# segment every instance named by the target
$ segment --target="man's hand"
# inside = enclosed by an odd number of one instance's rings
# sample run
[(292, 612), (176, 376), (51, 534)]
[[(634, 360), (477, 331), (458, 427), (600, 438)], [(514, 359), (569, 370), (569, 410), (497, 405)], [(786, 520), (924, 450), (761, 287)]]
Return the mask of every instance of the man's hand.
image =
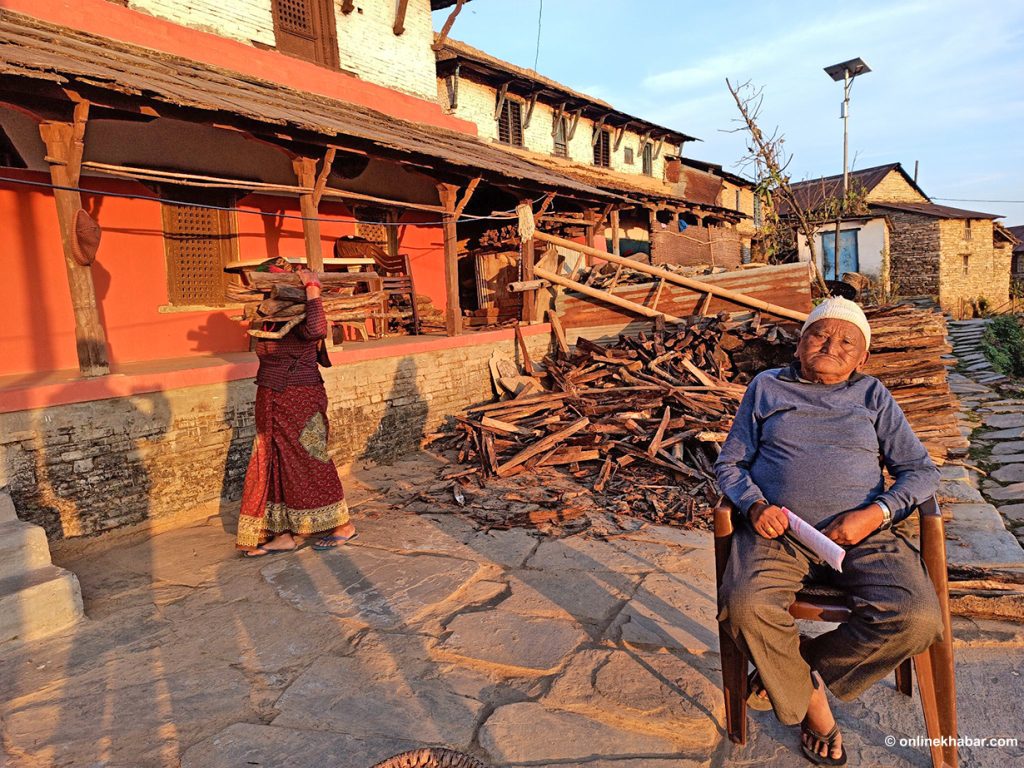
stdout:
[(865, 507), (847, 512), (834, 519), (822, 532), (826, 536), (836, 543), (842, 546), (854, 546), (876, 530), (883, 523), (883, 512), (877, 504), (871, 504)]
[(762, 501), (752, 505), (749, 511), (749, 518), (755, 531), (764, 538), (773, 539), (782, 535), (789, 526), (788, 517), (781, 507)]

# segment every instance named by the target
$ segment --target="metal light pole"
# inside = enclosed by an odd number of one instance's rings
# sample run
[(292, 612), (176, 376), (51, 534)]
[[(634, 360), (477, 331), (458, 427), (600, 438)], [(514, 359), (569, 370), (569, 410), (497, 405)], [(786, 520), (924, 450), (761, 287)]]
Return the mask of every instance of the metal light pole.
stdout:
[(834, 278), (837, 282), (840, 278), (839, 272), (841, 219), (848, 191), (848, 125), (850, 94), (853, 79), (860, 75), (871, 71), (866, 63), (859, 57), (824, 68), (825, 72), (835, 81), (842, 81), (844, 96), (841, 112), (841, 116), (843, 120), (843, 170), (842, 197), (838, 206), (834, 240)]

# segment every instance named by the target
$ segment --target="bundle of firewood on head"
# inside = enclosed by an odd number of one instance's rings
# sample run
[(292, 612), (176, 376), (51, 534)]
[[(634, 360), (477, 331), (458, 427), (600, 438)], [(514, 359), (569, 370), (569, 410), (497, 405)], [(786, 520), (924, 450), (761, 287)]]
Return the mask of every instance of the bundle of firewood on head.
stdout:
[[(522, 394), (511, 399), (472, 408), (455, 420), (455, 433), (442, 436), (440, 445), (455, 452), (458, 462), (472, 466), (446, 475), (455, 486), (462, 511), (491, 527), (571, 521), (601, 510), (684, 527), (709, 527), (709, 510), (720, 498), (712, 467), (749, 381), (760, 371), (788, 365), (794, 358), (799, 332), (797, 323), (772, 321), (755, 313), (721, 314), (715, 317), (690, 317), (686, 326), (626, 337), (607, 347), (580, 337), (574, 350), (545, 357), (543, 377), (548, 391)], [(866, 371), (886, 383), (938, 464), (966, 447), (956, 423), (957, 404), (945, 380), (945, 325), (941, 314), (909, 307), (888, 307), (867, 310), (873, 330), (873, 355)], [(565, 488), (567, 479), (591, 492), (575, 495)], [(558, 500), (546, 501), (543, 492), (558, 491)], [(487, 497), (498, 494), (507, 502), (502, 505)]]
[[(263, 339), (280, 339), (306, 318), (306, 293), (297, 274), (290, 272), (267, 272), (251, 271), (245, 273), (247, 285), (229, 284), (225, 294), (229, 300), (244, 304), (243, 319), (250, 323), (249, 335)], [(384, 291), (354, 292), (359, 283), (367, 283), (369, 276), (365, 273), (332, 273), (318, 272), (317, 276), (322, 286), (321, 297), (328, 322), (360, 322), (372, 317), (381, 317), (385, 310), (386, 298)], [(265, 330), (265, 324), (276, 324), (269, 330)]]

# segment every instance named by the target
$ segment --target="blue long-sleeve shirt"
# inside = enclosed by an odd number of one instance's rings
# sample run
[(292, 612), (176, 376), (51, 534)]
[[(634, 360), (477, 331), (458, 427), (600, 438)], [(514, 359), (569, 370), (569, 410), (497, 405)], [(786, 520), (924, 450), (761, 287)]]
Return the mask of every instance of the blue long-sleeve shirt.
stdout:
[[(907, 517), (919, 503), (935, 493), (940, 475), (888, 389), (874, 377), (854, 374), (848, 381), (833, 385), (813, 384), (800, 379), (797, 366), (761, 372), (749, 385), (714, 469), (722, 492), (743, 512), (762, 498), (774, 505), (785, 506), (813, 525), (821, 528), (837, 515), (881, 500), (891, 509), (894, 522)], [(882, 464), (895, 480), (891, 487), (885, 490)]]

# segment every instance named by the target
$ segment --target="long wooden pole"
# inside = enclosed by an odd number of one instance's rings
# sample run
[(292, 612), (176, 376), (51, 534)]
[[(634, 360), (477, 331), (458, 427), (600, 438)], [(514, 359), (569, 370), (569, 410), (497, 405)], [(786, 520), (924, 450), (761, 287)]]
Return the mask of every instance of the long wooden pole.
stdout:
[(322, 254), (317, 202), (314, 195), (316, 180), (316, 159), (304, 157), (298, 157), (293, 160), (293, 167), (300, 185), (310, 189), (310, 192), (300, 194), (300, 210), (303, 217), (302, 223), (307, 265), (309, 269), (316, 272), (323, 271), (323, 258)]
[[(107, 342), (99, 314), (91, 268), (79, 265), (74, 259), (72, 249), (75, 216), (82, 207), (81, 194), (73, 189), (54, 189), (54, 196), (75, 322), (76, 347), (80, 370), (85, 377), (109, 374)], [(52, 182), (59, 187), (76, 188), (79, 181), (89, 103), (82, 100), (75, 105), (73, 123), (44, 123), (39, 126), (40, 135), (45, 144)], [(43, 338), (39, 343), (44, 344), (50, 341)]]
[(442, 183), (437, 185), (440, 202), (445, 211), (442, 227), (443, 231), (446, 297), (446, 331), (449, 336), (461, 335), (462, 331), (462, 317), (459, 288), (456, 213), (458, 186), (451, 184)]
[(658, 311), (644, 305), (624, 299), (609, 292), (596, 289), (537, 266), (534, 271), (535, 275), (551, 282), (576, 291), (582, 294), (650, 318), (664, 317), (665, 321), (675, 323), (684, 322), (681, 318)]
[[(727, 289), (708, 283), (684, 277), (672, 272), (582, 245), (573, 241), (538, 231), (534, 235), (535, 239), (570, 249), (639, 271), (700, 292), (708, 293), (735, 303), (757, 309), (781, 317), (801, 322), (807, 319), (808, 314), (757, 299), (739, 292)], [(615, 304), (610, 298), (612, 294), (600, 292), (601, 296), (594, 296)], [(539, 270), (534, 270), (537, 276), (557, 282), (549, 277), (549, 273), (541, 275)], [(651, 316), (663, 314), (656, 312)]]

